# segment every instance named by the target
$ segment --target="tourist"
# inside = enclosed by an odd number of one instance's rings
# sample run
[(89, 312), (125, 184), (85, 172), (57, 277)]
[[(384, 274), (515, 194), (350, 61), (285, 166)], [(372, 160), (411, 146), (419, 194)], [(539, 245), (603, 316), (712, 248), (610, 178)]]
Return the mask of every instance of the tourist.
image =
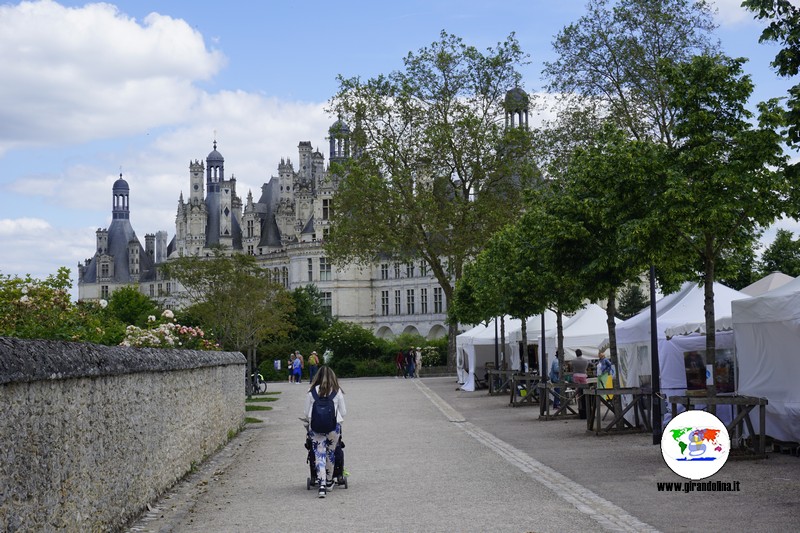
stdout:
[(399, 378), (402, 374), (405, 378), (405, 373), (404, 356), (403, 351), (399, 350), (396, 355), (395, 361), (396, 365), (396, 378)]
[[(300, 358), (296, 355), (294, 355), (293, 362), (293, 375), (294, 383), (301, 384), (302, 380), (302, 375), (301, 362)], [(295, 352), (295, 354), (299, 354), (299, 352)]]
[(333, 431), (326, 433), (315, 433), (309, 425), (309, 434), (312, 440), (312, 444), (316, 462), (317, 479), (319, 480), (319, 497), (324, 498), (327, 492), (333, 489), (334, 481), (333, 476), (335, 457), (335, 451), (342, 431), (341, 424), (346, 413), (346, 409), (343, 391), (339, 385), (334, 371), (328, 365), (322, 365), (317, 372), (306, 397), (304, 414), (310, 425), (314, 400), (313, 389), (319, 397), (327, 397), (333, 394), (333, 401), (336, 412), (336, 425)]
[(301, 375), (301, 379), (297, 382), (302, 382), (302, 375), (304, 368), (304, 362), (305, 364), (304, 358), (300, 352), (295, 350), (295, 354), (298, 359), (299, 359), (300, 363)]
[(294, 353), (291, 353), (289, 357), (288, 362), (287, 369), (288, 367), (288, 381), (291, 383), (295, 382), (294, 381), (294, 363), (295, 357)]
[[(572, 361), (573, 381), (576, 385), (587, 384), (588, 380), (587, 369), (588, 369), (589, 361), (582, 357), (582, 350), (578, 349), (575, 350), (576, 358)], [(579, 389), (576, 395), (579, 411), (579, 419), (586, 419), (586, 414), (585, 397)]]
[(422, 351), (420, 347), (416, 347), (415, 354), (415, 377), (418, 378), (420, 377), (420, 370), (422, 366)]
[(308, 358), (309, 366), (309, 383), (313, 382), (314, 377), (318, 369), (319, 363), (319, 359), (316, 351), (312, 351)]

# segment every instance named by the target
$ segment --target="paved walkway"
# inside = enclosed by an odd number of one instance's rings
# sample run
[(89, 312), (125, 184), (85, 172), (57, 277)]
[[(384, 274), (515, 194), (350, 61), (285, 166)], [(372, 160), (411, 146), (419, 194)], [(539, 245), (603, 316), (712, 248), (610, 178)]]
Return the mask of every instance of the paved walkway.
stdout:
[(509, 408), (507, 397), (488, 397), (485, 391), (460, 392), (453, 377), (412, 380), (381, 378), (342, 380), (349, 413), (344, 426), (345, 464), (350, 473), (348, 489), (337, 488), (324, 500), (306, 489), (307, 466), (301, 415), (306, 386), (271, 382), (269, 390), (282, 391), (271, 412), (265, 412), (263, 424), (251, 425), (140, 518), (130, 531), (173, 532), (305, 531), (325, 522), (330, 530), (353, 532), (465, 532), (504, 531), (514, 532), (627, 531), (692, 531), (724, 529), (730, 531), (788, 531), (800, 529), (800, 458), (773, 454), (767, 461), (730, 461), (711, 480), (740, 481), (741, 492), (659, 493), (656, 482), (683, 481), (666, 467), (649, 434), (596, 437), (586, 433), (584, 420), (538, 421), (538, 407)]

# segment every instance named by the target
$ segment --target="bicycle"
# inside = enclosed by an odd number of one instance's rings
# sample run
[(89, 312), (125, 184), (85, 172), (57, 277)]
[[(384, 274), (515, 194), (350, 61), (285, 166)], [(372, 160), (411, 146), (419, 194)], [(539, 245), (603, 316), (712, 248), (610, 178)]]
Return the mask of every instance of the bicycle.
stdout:
[(264, 394), (267, 390), (267, 383), (263, 377), (260, 373), (252, 373), (251, 376), (253, 392), (255, 394)]

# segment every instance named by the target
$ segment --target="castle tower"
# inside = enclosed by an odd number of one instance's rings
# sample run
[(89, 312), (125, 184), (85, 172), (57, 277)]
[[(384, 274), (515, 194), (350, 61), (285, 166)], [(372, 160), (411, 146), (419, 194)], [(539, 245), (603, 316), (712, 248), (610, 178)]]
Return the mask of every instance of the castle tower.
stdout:
[(130, 218), (129, 203), (129, 195), (130, 191), (128, 183), (122, 178), (121, 172), (119, 179), (113, 184), (112, 191), (113, 200), (112, 211), (112, 220), (127, 220)]
[(331, 163), (341, 163), (350, 157), (350, 142), (351, 132), (349, 126), (340, 118), (328, 129), (329, 136), (330, 148), (329, 159)]
[(189, 170), (190, 174), (190, 185), (189, 204), (196, 205), (203, 202), (205, 195), (205, 187), (203, 181), (203, 165), (198, 159), (193, 162), (190, 162), (190, 166)]
[(504, 102), (505, 114), (505, 122), (506, 128), (512, 128), (517, 127), (528, 130), (529, 124), (529, 98), (526, 92), (522, 89), (518, 87), (507, 91)]
[(206, 159), (207, 175), (207, 189), (209, 194), (219, 192), (219, 182), (224, 180), (224, 159), (221, 154), (217, 151), (217, 141), (213, 140), (213, 150), (208, 155)]

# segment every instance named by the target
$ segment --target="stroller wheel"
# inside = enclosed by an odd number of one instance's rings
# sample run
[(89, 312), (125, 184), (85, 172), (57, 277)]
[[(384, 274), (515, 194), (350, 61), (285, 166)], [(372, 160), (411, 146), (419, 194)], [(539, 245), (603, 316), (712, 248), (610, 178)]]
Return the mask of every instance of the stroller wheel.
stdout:
[(307, 477), (307, 490), (311, 490), (312, 486), (312, 481), (310, 477)]

